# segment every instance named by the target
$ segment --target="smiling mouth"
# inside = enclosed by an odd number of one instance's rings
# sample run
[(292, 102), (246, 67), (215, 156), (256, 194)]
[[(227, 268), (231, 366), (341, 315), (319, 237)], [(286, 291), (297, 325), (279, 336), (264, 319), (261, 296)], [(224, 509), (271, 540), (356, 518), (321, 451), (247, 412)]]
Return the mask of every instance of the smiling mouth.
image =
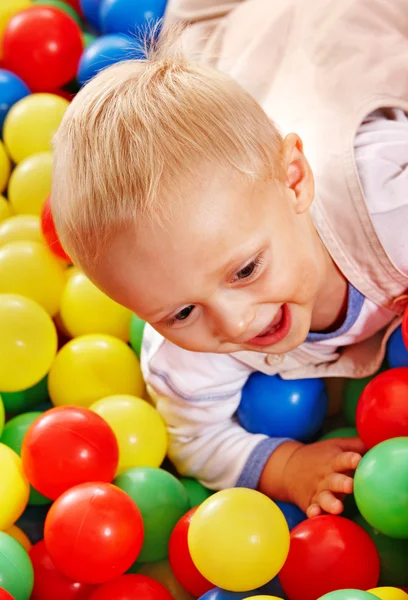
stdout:
[(249, 345), (266, 346), (274, 345), (286, 337), (290, 330), (291, 324), (291, 316), (289, 308), (285, 303), (279, 310), (272, 322), (259, 334), (247, 342)]

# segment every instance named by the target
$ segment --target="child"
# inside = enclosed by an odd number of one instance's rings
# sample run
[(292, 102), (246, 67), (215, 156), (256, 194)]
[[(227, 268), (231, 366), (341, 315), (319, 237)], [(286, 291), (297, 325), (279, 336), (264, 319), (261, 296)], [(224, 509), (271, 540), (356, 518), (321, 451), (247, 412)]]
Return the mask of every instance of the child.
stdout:
[(352, 492), (352, 475), (365, 449), (358, 438), (330, 440), (307, 445), (248, 433), (238, 423), (235, 416), (243, 386), (251, 372), (278, 373), (284, 378), (319, 377), (363, 377), (378, 370), (387, 340), (400, 321), (408, 286), (408, 166), (408, 38), (408, 17), (405, 0), (245, 0), (241, 1), (181, 0), (169, 4), (167, 22), (182, 20), (192, 25), (183, 35), (185, 45), (199, 56), (191, 61), (165, 36), (148, 61), (123, 63), (105, 70), (81, 90), (68, 109), (55, 140), (55, 164), (52, 199), (56, 223), (66, 250), (103, 291), (147, 321), (141, 366), (153, 398), (169, 429), (171, 458), (182, 474), (193, 476), (212, 489), (239, 486), (257, 488), (272, 498), (295, 503), (311, 517), (324, 512), (340, 514), (343, 495)]

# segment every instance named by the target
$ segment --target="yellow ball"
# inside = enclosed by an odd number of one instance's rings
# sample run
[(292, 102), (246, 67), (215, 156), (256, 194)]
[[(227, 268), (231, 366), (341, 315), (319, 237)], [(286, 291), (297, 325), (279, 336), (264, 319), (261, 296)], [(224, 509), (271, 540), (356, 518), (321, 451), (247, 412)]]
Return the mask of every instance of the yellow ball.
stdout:
[(266, 496), (257, 491), (243, 488), (233, 488), (216, 493), (202, 503), (192, 518), (188, 534), (188, 543), (192, 559), (199, 571), (214, 585), (230, 591), (249, 591), (260, 587), (273, 579), (281, 569), (288, 555), (290, 538), (288, 526), (284, 515), (275, 503)]
[(138, 359), (135, 354), (127, 344), (120, 340), (111, 336), (105, 335), (90, 334), (76, 338), (67, 343), (59, 352), (49, 373), (48, 384), (50, 396), (54, 405), (77, 405), (87, 407), (98, 400), (116, 394), (127, 394), (139, 396), (143, 393), (144, 384)]
[(31, 214), (40, 216), (44, 204), (51, 191), (52, 169), (53, 158), (51, 152), (43, 152), (31, 156), (22, 161), (14, 170), (9, 180), (8, 195), (12, 210), (16, 214)]
[(69, 102), (62, 98), (53, 94), (43, 93), (29, 95), (16, 103), (10, 110), (5, 120), (3, 131), (3, 137), (7, 150), (15, 163), (19, 163), (31, 155), (52, 150), (52, 139), (60, 124)]
[(5, 221), (3, 220), (7, 219), (12, 216), (12, 213), (10, 204), (4, 196), (0, 194), (0, 222)]
[(9, 179), (11, 168), (10, 160), (6, 151), (4, 144), (0, 140), (0, 192), (4, 191), (7, 185)]
[(368, 592), (374, 596), (383, 600), (408, 600), (408, 594), (401, 590), (397, 588), (389, 587), (379, 587), (368, 590)]
[(57, 335), (55, 326), (51, 318), (41, 306), (30, 299), (21, 296), (10, 294), (0, 294), (0, 390), (7, 392), (20, 391), (31, 387), (40, 381), (48, 372), (57, 351)]
[(263, 595), (259, 596), (253, 596), (250, 598), (244, 599), (247, 600), (283, 600), (280, 598), (278, 598), (274, 596), (270, 596)]
[(111, 427), (117, 439), (119, 448), (119, 458), (118, 473), (128, 468), (145, 466), (158, 467), (162, 464), (167, 452), (168, 441), (166, 428), (163, 420), (159, 413), (146, 401), (136, 397), (127, 395), (117, 395), (102, 399), (91, 405), (90, 409), (100, 415)]
[(15, 539), (23, 546), (27, 553), (29, 551), (32, 546), (32, 545), (28, 537), (20, 528), (13, 524), (10, 528), (5, 531), (5, 533), (6, 533)]
[(31, 6), (31, 0), (2, 0), (0, 3), (0, 60), (3, 55), (2, 41), (5, 30), (9, 21), (14, 15), (22, 10)]
[(79, 272), (70, 277), (67, 282), (61, 300), (60, 314), (63, 324), (72, 337), (93, 333), (108, 334), (128, 342), (130, 331), (131, 311), (112, 300), (96, 287), (84, 274)]
[(41, 228), (40, 218), (34, 215), (17, 215), (15, 216), (11, 216), (0, 223), (0, 246), (16, 241), (32, 241), (44, 244), (44, 239)]
[(29, 483), (23, 471), (21, 458), (12, 450), (0, 442), (0, 496), (1, 500), (0, 507), (0, 531), (7, 529), (19, 518), (27, 505), (30, 489)]
[(20, 294), (37, 302), (53, 317), (58, 311), (65, 280), (64, 271), (59, 262), (45, 246), (37, 242), (23, 241), (14, 241), (0, 248), (0, 293)]

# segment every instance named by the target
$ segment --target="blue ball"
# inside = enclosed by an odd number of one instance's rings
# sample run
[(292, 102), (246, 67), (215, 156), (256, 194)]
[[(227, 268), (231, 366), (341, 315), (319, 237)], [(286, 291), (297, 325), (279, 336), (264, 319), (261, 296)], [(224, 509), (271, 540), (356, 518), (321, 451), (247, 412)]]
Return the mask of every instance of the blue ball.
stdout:
[(94, 27), (98, 32), (100, 29), (99, 15), (101, 0), (80, 0), (80, 5), (88, 23)]
[(78, 80), (82, 85), (86, 83), (102, 70), (109, 66), (121, 61), (140, 58), (140, 52), (137, 51), (134, 40), (128, 36), (121, 34), (113, 34), (99, 37), (85, 49), (80, 60), (78, 70)]
[(0, 132), (2, 131), (3, 125), (6, 117), (11, 107), (17, 102), (31, 93), (28, 87), (23, 80), (13, 73), (4, 69), (0, 69)]
[(301, 511), (295, 504), (277, 501), (276, 503), (283, 513), (287, 522), (290, 531), (295, 527), (302, 521), (306, 520), (306, 514)]
[(402, 329), (400, 325), (393, 333), (390, 338), (388, 342), (387, 349), (387, 358), (390, 368), (404, 367), (408, 367), (408, 351), (405, 346), (402, 335)]
[(279, 375), (271, 376), (256, 372), (250, 376), (242, 391), (241, 401), (238, 410), (238, 418), (242, 426), (249, 432), (263, 434), (273, 437), (287, 437), (301, 441), (309, 440), (320, 428), (326, 415), (328, 407), (328, 397), (324, 382), (320, 379), (283, 380)]
[(232, 592), (220, 589), (221, 588), (214, 588), (199, 598), (199, 600), (243, 600), (254, 596), (263, 595), (269, 595), (283, 598), (287, 598), (285, 597), (277, 576), (272, 581), (258, 589), (245, 592)]
[(155, 22), (163, 17), (167, 2), (167, 0), (102, 0), (100, 7), (99, 18), (103, 33), (118, 33), (133, 34), (137, 33), (138, 29), (148, 21)]

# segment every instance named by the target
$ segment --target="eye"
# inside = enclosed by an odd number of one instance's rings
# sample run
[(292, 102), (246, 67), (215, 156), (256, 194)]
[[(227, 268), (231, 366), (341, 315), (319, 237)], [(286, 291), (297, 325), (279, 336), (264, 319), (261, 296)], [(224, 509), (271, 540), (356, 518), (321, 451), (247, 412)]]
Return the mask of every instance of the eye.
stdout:
[(234, 280), (241, 280), (246, 279), (252, 276), (254, 272), (256, 272), (258, 267), (262, 264), (262, 258), (263, 257), (259, 256), (254, 260), (252, 261), (247, 265), (239, 271), (238, 271), (234, 277)]
[(190, 315), (194, 308), (194, 305), (190, 305), (184, 308), (176, 314), (174, 318), (178, 321), (182, 321), (188, 318), (189, 314)]

